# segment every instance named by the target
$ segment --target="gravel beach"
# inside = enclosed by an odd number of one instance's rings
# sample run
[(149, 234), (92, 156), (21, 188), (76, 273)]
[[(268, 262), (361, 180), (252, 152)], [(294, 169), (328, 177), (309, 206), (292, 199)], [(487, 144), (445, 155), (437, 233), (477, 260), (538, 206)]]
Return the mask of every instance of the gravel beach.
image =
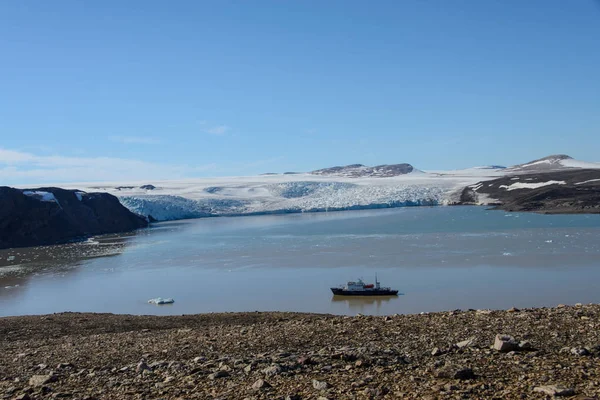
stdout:
[(352, 317), (274, 312), (209, 314), (169, 317), (74, 313), (0, 318), (0, 397), (10, 399), (265, 399), (388, 399), (396, 398), (439, 399), (594, 398), (600, 394), (600, 305), (561, 306), (553, 308), (496, 311), (476, 310), (379, 317), (359, 316)]

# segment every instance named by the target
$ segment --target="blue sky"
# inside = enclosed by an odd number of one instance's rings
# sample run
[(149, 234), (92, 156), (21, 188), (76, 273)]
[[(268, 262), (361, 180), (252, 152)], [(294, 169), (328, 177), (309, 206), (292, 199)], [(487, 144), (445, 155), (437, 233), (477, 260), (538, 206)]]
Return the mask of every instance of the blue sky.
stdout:
[(0, 184), (235, 175), (308, 170), (348, 163), (378, 164), (408, 162), (421, 169), (451, 169), (488, 164), (515, 164), (554, 153), (566, 153), (581, 160), (600, 161), (600, 4), (592, 0), (565, 0), (293, 1), (48, 1), (0, 1)]

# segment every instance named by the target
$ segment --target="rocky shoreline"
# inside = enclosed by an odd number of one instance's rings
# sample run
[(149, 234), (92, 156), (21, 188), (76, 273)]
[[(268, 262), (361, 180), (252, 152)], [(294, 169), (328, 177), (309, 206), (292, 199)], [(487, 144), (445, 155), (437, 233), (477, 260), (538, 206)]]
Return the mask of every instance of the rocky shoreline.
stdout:
[(7, 399), (65, 398), (70, 399), (382, 399), (400, 398), (439, 399), (509, 399), (566, 397), (584, 399), (600, 395), (600, 305), (577, 305), (551, 308), (500, 311), (478, 310), (378, 317), (360, 316), (351, 317), (292, 313), (229, 313), (169, 317), (68, 313), (39, 316), (7, 317), (0, 319), (0, 395)]

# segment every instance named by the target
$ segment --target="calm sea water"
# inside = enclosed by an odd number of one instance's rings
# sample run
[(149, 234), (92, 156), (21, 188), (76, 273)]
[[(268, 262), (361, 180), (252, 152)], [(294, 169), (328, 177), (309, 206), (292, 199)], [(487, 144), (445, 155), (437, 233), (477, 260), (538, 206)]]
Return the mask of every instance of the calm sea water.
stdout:
[[(126, 235), (111, 235), (69, 245), (0, 251), (0, 316), (80, 311), (144, 314), (181, 314), (210, 312), (270, 310), (350, 314), (373, 314), (414, 313), (454, 309), (527, 307), (592, 302), (600, 302), (600, 215), (563, 215), (557, 216), (489, 211), (479, 207), (420, 207), (386, 210), (206, 219), (161, 223), (151, 228)], [(360, 277), (372, 282), (376, 273), (383, 285), (398, 288), (403, 295), (393, 298), (333, 298), (329, 288)], [(149, 305), (146, 300), (155, 297), (173, 297), (176, 304), (165, 306)]]

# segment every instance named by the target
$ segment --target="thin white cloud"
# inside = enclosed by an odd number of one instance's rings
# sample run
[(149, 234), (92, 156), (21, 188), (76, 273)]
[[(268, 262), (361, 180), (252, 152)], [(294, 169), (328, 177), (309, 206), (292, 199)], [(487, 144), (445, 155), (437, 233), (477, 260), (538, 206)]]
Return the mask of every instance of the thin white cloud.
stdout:
[(110, 141), (126, 144), (160, 144), (161, 140), (154, 138), (149, 137), (129, 136), (110, 136), (109, 139)]
[(193, 176), (200, 173), (217, 169), (216, 165), (212, 164), (197, 166), (177, 165), (153, 163), (139, 160), (108, 157), (77, 157), (55, 156), (40, 156), (35, 154), (0, 148), (0, 185), (13, 185), (72, 182), (101, 181), (151, 180), (175, 179)]
[(229, 126), (221, 124), (219, 125), (215, 125), (209, 124), (206, 120), (202, 120), (198, 122), (201, 127), (202, 125), (202, 132), (213, 135), (217, 135), (218, 136), (223, 135), (228, 132), (231, 128)]
[(222, 135), (231, 129), (228, 126), (224, 125), (219, 125), (217, 126), (216, 126), (206, 129), (205, 132), (210, 134), (213, 135)]

